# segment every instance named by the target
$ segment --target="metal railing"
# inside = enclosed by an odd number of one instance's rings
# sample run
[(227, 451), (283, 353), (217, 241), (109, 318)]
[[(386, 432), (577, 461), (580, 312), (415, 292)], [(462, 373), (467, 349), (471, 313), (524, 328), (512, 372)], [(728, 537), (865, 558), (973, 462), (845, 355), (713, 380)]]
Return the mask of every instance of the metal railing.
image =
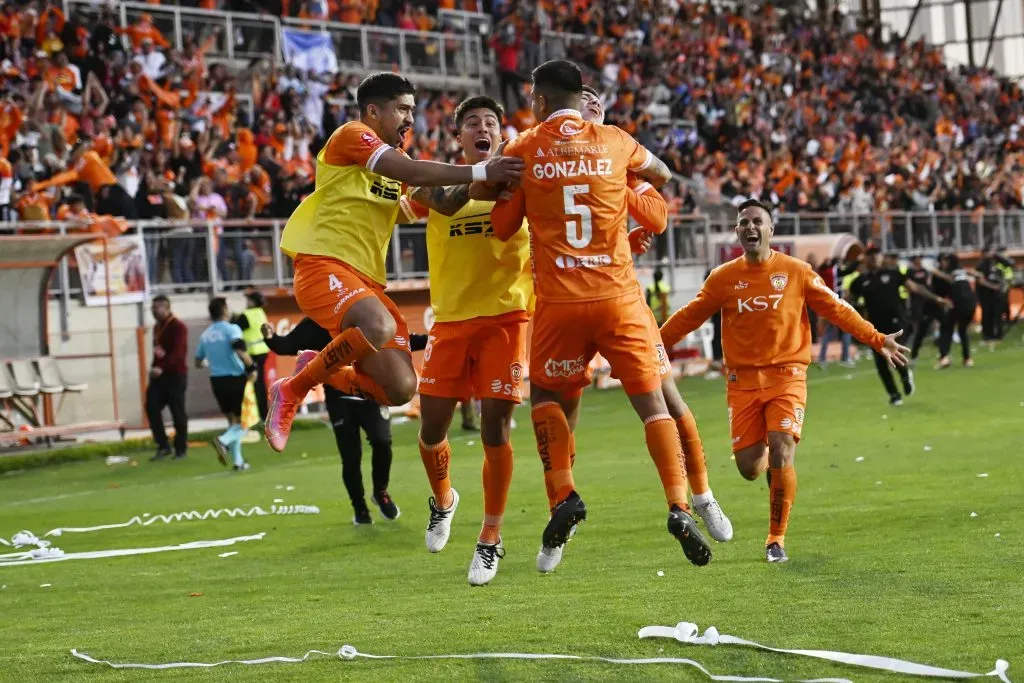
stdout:
[[(391, 28), (229, 11), (217, 11), (173, 5), (159, 5), (128, 1), (117, 4), (121, 27), (131, 26), (144, 14), (148, 14), (156, 28), (163, 34), (174, 49), (183, 50), (185, 37), (191, 34), (198, 45), (211, 36), (215, 36), (214, 44), (207, 54), (212, 59), (241, 60), (269, 58), (276, 63), (283, 63), (281, 30), (287, 28), (330, 34), (335, 46), (340, 69), (344, 71), (390, 71), (395, 67), (414, 78), (420, 84), (435, 87), (481, 88), (483, 81), (493, 71), (490, 50), (485, 48), (479, 30), (456, 33), (409, 31)], [(66, 11), (95, 15), (98, 7), (90, 0), (65, 0)], [(130, 47), (129, 38), (124, 36), (124, 46)]]
[[(144, 244), (150, 291), (164, 293), (194, 290), (216, 292), (255, 286), (289, 288), (293, 277), (291, 260), (278, 249), (286, 219), (257, 219), (253, 220), (193, 221), (132, 221), (126, 235), (140, 235)], [(828, 214), (782, 214), (776, 217), (776, 238), (847, 233), (905, 255), (941, 251), (976, 251), (991, 243), (1024, 249), (1024, 211), (975, 214), (951, 212), (854, 215)], [(672, 215), (665, 233), (654, 238), (648, 252), (635, 260), (639, 268), (704, 266), (714, 260), (714, 251), (734, 224), (702, 215)], [(395, 226), (386, 258), (387, 280), (401, 282), (406, 286), (426, 285), (428, 270), (425, 223)], [(49, 292), (56, 299), (81, 294), (81, 287), (74, 258), (64, 259)], [(0, 234), (41, 232), (59, 234), (82, 229), (82, 223), (29, 222), (0, 224)]]
[(340, 70), (391, 71), (396, 65), (400, 72), (408, 74), (420, 84), (443, 86), (480, 87), (489, 69), (489, 60), (485, 62), (483, 45), (478, 35), (412, 31), (384, 27), (355, 25), (338, 22), (290, 18), (282, 18), (282, 27), (329, 34), (335, 46)]
[[(218, 11), (172, 5), (159, 5), (127, 1), (116, 3), (121, 27), (127, 27), (137, 22), (142, 14), (151, 15), (155, 27), (162, 33), (174, 49), (183, 50), (185, 35), (192, 34), (198, 46), (213, 32), (216, 36), (214, 44), (207, 54), (212, 58), (248, 60), (261, 57), (269, 57), (276, 62), (281, 61), (280, 21), (273, 15), (238, 12)], [(65, 12), (79, 11), (93, 16), (97, 9), (96, 3), (89, 0), (65, 0)], [(123, 39), (126, 48), (131, 46), (126, 35)]]

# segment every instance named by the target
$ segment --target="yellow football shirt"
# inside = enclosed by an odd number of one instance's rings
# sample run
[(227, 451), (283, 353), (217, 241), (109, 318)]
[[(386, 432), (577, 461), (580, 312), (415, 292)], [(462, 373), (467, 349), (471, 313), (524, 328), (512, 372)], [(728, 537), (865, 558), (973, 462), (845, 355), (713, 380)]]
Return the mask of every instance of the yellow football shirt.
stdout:
[(382, 285), (386, 284), (386, 257), (403, 190), (401, 183), (374, 173), (373, 168), (383, 153), (393, 148), (386, 144), (365, 124), (355, 121), (345, 124), (336, 130), (317, 157), (315, 191), (303, 200), (286, 224), (279, 247), (292, 258), (300, 254), (326, 256), (338, 259)]
[[(426, 238), (428, 253), (431, 304), (437, 322), (458, 322), (480, 317), (491, 317), (519, 311), (532, 312), (534, 304), (529, 237), (525, 222), (522, 229), (509, 241), (504, 242), (494, 237), (489, 215), (494, 202), (471, 200), (451, 218), (432, 210), (427, 214)], [(407, 219), (426, 214), (426, 208), (409, 200), (404, 209)]]

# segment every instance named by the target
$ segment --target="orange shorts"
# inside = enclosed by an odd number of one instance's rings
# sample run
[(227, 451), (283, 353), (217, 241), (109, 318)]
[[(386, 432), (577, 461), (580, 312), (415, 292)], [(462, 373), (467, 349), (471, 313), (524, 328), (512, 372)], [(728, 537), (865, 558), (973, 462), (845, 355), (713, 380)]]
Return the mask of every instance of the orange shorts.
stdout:
[(804, 420), (807, 391), (805, 380), (797, 380), (763, 388), (741, 389), (727, 388), (727, 397), (732, 445), (734, 452), (758, 443), (766, 443), (768, 431), (784, 432), (790, 434), (799, 441)]
[(385, 344), (384, 348), (399, 349), (411, 354), (408, 326), (395, 303), (385, 294), (383, 287), (338, 259), (322, 256), (298, 255), (294, 262), (294, 294), (297, 304), (303, 313), (334, 336), (339, 335), (345, 314), (356, 302), (369, 297), (376, 297), (394, 318), (396, 325), (395, 337)]
[(430, 330), (420, 373), (419, 392), (424, 395), (462, 400), (492, 398), (522, 403), (522, 394), (528, 317), (525, 312), (516, 312), (498, 316), (482, 317), (464, 321), (435, 323)]
[(538, 301), (534, 317), (530, 353), (531, 383), (554, 392), (576, 391), (590, 383), (588, 367), (596, 352), (609, 361), (613, 375), (621, 381), (627, 394), (634, 395), (655, 391), (661, 385), (661, 371), (667, 357), (658, 329), (642, 296), (632, 295), (592, 302), (576, 303)]

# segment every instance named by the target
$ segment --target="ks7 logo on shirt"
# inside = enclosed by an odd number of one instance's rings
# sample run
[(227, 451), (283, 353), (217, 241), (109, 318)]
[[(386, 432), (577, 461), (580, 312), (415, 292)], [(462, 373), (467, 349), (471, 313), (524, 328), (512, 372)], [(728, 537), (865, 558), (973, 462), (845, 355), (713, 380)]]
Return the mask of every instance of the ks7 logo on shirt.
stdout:
[(764, 311), (769, 309), (773, 310), (777, 310), (783, 298), (783, 294), (774, 294), (766, 296), (762, 295), (745, 298), (737, 298), (737, 312), (740, 314), (747, 312)]

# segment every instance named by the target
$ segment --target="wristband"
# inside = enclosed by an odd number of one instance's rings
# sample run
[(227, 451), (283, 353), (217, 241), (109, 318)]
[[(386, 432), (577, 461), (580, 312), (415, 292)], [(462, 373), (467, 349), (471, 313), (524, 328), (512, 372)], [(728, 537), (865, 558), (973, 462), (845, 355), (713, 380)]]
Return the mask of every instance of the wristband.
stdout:
[(257, 371), (257, 367), (255, 363), (254, 363), (245, 368), (246, 375), (247, 374), (256, 373)]
[(472, 165), (472, 182), (482, 182), (487, 180), (486, 162), (479, 162), (479, 163)]

